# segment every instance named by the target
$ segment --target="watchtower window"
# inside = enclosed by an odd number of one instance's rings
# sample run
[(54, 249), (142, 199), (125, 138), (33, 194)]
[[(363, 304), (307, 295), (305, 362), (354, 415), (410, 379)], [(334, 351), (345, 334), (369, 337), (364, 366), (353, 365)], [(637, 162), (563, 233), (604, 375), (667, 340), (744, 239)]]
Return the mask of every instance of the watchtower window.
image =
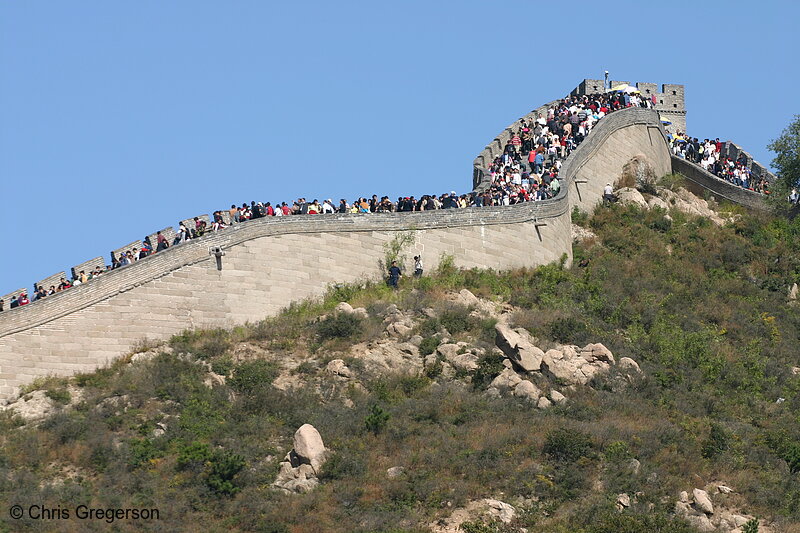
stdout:
[(647, 94), (650, 94), (650, 90), (648, 88), (646, 91)]
[(661, 99), (660, 102), (662, 105), (664, 103), (663, 99)]
[(676, 95), (677, 94), (675, 90), (673, 90), (672, 93), (674, 95)]
[(595, 90), (595, 92), (598, 88), (596, 85), (594, 87), (593, 85), (593, 90)]
[(673, 107), (676, 108), (677, 108), (677, 104), (673, 104)]

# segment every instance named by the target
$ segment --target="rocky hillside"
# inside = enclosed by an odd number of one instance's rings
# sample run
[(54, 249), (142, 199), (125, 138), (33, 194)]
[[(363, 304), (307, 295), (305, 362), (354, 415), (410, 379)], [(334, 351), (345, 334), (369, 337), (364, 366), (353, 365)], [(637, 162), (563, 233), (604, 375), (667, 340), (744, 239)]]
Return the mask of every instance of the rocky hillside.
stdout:
[[(161, 345), (146, 345), (108, 368), (66, 380), (50, 379), (35, 384), (3, 412), (0, 446), (0, 492), (7, 510), (18, 504), (21, 514), (3, 513), (2, 524), (7, 531), (125, 531), (144, 531), (403, 532), (800, 532), (800, 306), (795, 305), (800, 274), (800, 222), (749, 215), (699, 199), (670, 181), (622, 191), (620, 203), (599, 209), (591, 218), (575, 212), (575, 264), (509, 272), (461, 271), (445, 259), (436, 273), (404, 282), (398, 292), (371, 282), (332, 288), (323, 300), (293, 305), (278, 317), (228, 330), (186, 332)], [(85, 508), (103, 511), (102, 517), (80, 518)]]

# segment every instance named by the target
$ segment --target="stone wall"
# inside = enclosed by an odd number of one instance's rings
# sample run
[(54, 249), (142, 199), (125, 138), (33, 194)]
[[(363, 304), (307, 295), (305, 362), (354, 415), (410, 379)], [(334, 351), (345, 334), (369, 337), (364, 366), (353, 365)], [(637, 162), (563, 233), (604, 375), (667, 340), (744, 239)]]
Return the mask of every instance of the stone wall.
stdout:
[[(0, 317), (0, 399), (17, 394), (19, 387), (39, 376), (89, 371), (127, 352), (143, 338), (164, 339), (189, 327), (224, 327), (265, 318), (296, 300), (322, 294), (329, 284), (379, 276), (378, 262), (384, 257), (384, 245), (401, 232), (414, 231), (415, 241), (407, 255), (422, 254), (427, 270), (433, 270), (442, 254), (452, 255), (459, 266), (504, 269), (550, 263), (565, 255), (571, 260), (570, 218), (566, 202), (530, 203), (507, 207), (444, 210), (418, 213), (353, 215), (314, 215), (257, 219), (171, 248), (111, 273)], [(221, 271), (208, 252), (213, 245), (225, 249)]]
[(87, 275), (98, 267), (104, 271), (106, 264), (103, 257), (99, 256), (92, 259), (79, 264), (72, 267), (71, 270), (72, 277), (75, 278), (79, 276), (81, 271), (84, 271)]
[(34, 288), (42, 287), (47, 290), (54, 285), (56, 289), (60, 285), (62, 278), (66, 280), (66, 272), (62, 271), (62, 272), (57, 273), (35, 283)]
[[(28, 293), (27, 289), (22, 288), (15, 291), (3, 295), (0, 299), (4, 300), (4, 310), (5, 312), (9, 311), (12, 297), (17, 296), (17, 297), (22, 293)], [(29, 298), (32, 295), (28, 294)], [(6, 315), (0, 315), (0, 316), (8, 316)]]
[(663, 176), (671, 171), (670, 155), (663, 127), (656, 111), (640, 108), (630, 108), (612, 113), (600, 120), (587, 138), (565, 161), (560, 172), (565, 183), (561, 190), (569, 191), (570, 210), (575, 207), (590, 213), (601, 200), (606, 183), (614, 184), (621, 176), (623, 166), (635, 156), (644, 155), (646, 160), (651, 164), (656, 176)]
[[(633, 83), (643, 96), (648, 97), (656, 96), (655, 108), (662, 119), (668, 120), (673, 123), (667, 127), (667, 131), (674, 133), (678, 131), (686, 132), (685, 86), (680, 84), (662, 84), (660, 92), (658, 84), (643, 82)], [(570, 94), (585, 94), (602, 93), (604, 80), (600, 79), (585, 79)], [(613, 80), (609, 83), (613, 87), (624, 84), (631, 84), (627, 81)]]
[(505, 146), (512, 136), (511, 132), (513, 128), (518, 128), (518, 124), (523, 120), (531, 121), (536, 119), (541, 115), (546, 118), (549, 109), (557, 105), (560, 100), (556, 100), (539, 107), (520, 118), (512, 124), (507, 127), (495, 137), (493, 141), (486, 146), (473, 161), (473, 189), (479, 191), (483, 191), (491, 185), (491, 179), (487, 170), (494, 158), (503, 153)]
[(759, 162), (753, 158), (751, 154), (747, 152), (739, 146), (731, 141), (726, 141), (723, 145), (721, 152), (722, 156), (727, 157), (734, 160), (738, 159), (743, 153), (747, 161), (747, 167), (750, 169), (752, 177), (757, 180), (764, 176), (771, 184), (778, 178)]
[(768, 208), (763, 195), (744, 189), (718, 177), (699, 166), (676, 156), (671, 156), (672, 172), (683, 175), (688, 181), (687, 188), (692, 192), (702, 197), (705, 189), (719, 200), (725, 200), (745, 206), (751, 209), (764, 211)]
[[(187, 328), (224, 327), (265, 318), (298, 299), (321, 295), (329, 284), (381, 276), (378, 263), (384, 256), (384, 246), (402, 232), (414, 231), (415, 240), (407, 255), (422, 254), (428, 272), (435, 268), (442, 254), (453, 255), (457, 266), (502, 269), (547, 264), (565, 257), (568, 265), (572, 258), (570, 214), (574, 206), (590, 212), (600, 200), (605, 182), (616, 180), (629, 159), (643, 153), (659, 176), (667, 173), (673, 164), (657, 112), (637, 107), (616, 112), (603, 119), (564, 163), (562, 192), (554, 199), (505, 207), (454, 209), (413, 213), (347, 214), (271, 217), (245, 222), (174, 247), (44, 300), (0, 315), (0, 400), (15, 395), (21, 386), (39, 376), (89, 371), (129, 351), (143, 338), (164, 339)], [(504, 145), (506, 130), (476, 158), (476, 166)], [(220, 270), (209, 252), (210, 247), (221, 247), (225, 252)], [(547, 110), (549, 103), (526, 116), (533, 117)], [(139, 240), (119, 250), (141, 246)]]

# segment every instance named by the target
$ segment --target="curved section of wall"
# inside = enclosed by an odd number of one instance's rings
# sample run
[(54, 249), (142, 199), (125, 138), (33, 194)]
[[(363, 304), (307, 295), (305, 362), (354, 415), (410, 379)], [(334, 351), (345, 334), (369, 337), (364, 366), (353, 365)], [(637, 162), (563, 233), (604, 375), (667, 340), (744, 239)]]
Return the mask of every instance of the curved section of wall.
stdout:
[(620, 177), (623, 166), (635, 156), (644, 155), (650, 162), (657, 176), (663, 176), (671, 171), (670, 154), (665, 132), (657, 111), (641, 108), (630, 108), (614, 112), (601, 119), (584, 141), (567, 159), (562, 166), (560, 174), (565, 180), (563, 188), (569, 190), (570, 209), (576, 207), (590, 213), (601, 200), (606, 183), (613, 184)]
[[(429, 270), (443, 254), (453, 255), (458, 266), (506, 269), (551, 263), (566, 255), (569, 264), (572, 256), (570, 221), (571, 208), (576, 205), (588, 211), (600, 200), (604, 184), (619, 177), (623, 165), (635, 155), (645, 153), (659, 173), (669, 171), (669, 152), (657, 112), (641, 109), (618, 110), (603, 119), (561, 168), (564, 185), (556, 199), (505, 206), (408, 213), (321, 215), (264, 218), (237, 225), (169, 249), (31, 305), (4, 314), (0, 323), (0, 399), (15, 395), (21, 385), (43, 375), (89, 371), (129, 351), (142, 338), (163, 339), (190, 327), (223, 327), (264, 318), (296, 300), (322, 294), (329, 284), (379, 276), (378, 262), (384, 255), (384, 246), (401, 232), (415, 231), (415, 242), (408, 254), (421, 253)], [(208, 249), (220, 246), (225, 252), (220, 269)]]
[(718, 197), (744, 206), (751, 209), (760, 210), (767, 210), (768, 208), (763, 195), (735, 185), (718, 177), (695, 164), (673, 155), (671, 156), (673, 172), (681, 175), (689, 181), (689, 187), (695, 193), (700, 193), (704, 190), (708, 190)]

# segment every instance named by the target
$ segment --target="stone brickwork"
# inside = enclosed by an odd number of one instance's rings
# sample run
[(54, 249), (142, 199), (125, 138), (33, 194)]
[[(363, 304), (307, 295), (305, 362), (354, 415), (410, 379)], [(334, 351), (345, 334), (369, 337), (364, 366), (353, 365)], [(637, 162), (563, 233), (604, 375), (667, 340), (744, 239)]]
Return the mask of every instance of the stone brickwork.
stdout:
[(35, 283), (34, 288), (42, 287), (47, 291), (51, 286), (55, 286), (57, 288), (60, 283), (62, 278), (66, 279), (67, 277), (66, 272), (62, 271), (62, 272), (57, 273)]
[(564, 182), (562, 189), (569, 189), (570, 210), (574, 207), (590, 213), (601, 200), (606, 183), (614, 184), (621, 176), (623, 166), (635, 156), (643, 154), (652, 166), (656, 176), (663, 176), (671, 171), (670, 155), (663, 127), (655, 111), (642, 108), (632, 108), (612, 113), (602, 119), (595, 127), (587, 138), (565, 161), (560, 172)]
[[(378, 261), (384, 257), (384, 245), (400, 232), (413, 231), (416, 239), (408, 254), (421, 253), (428, 269), (434, 269), (442, 254), (452, 255), (459, 266), (504, 269), (549, 263), (571, 255), (570, 217), (565, 201), (543, 205), (531, 203), (508, 207), (454, 210), (405, 214), (301, 216), (258, 219), (176, 246), (80, 286), (54, 295), (37, 305), (23, 307), (0, 319), (0, 398), (15, 395), (21, 385), (43, 375), (89, 371), (129, 351), (141, 338), (162, 339), (188, 328), (230, 326), (247, 321), (255, 321), (273, 314), (293, 301), (322, 294), (329, 284), (379, 276)], [(226, 251), (220, 271), (208, 253), (209, 246), (220, 246)]]
[[(667, 126), (666, 130), (673, 134), (679, 131), (686, 132), (685, 86), (680, 84), (663, 84), (660, 91), (657, 84), (644, 82), (632, 84), (640, 91), (641, 95), (649, 98), (655, 95), (656, 99), (655, 109), (659, 112), (660, 117), (665, 120), (669, 120), (672, 124)], [(603, 93), (604, 79), (585, 79), (569, 94), (576, 95)], [(609, 87), (616, 87), (624, 84), (631, 85), (628, 81), (612, 80)]]
[(687, 188), (692, 192), (702, 197), (705, 189), (710, 191), (717, 200), (725, 200), (742, 205), (751, 209), (763, 211), (769, 209), (763, 196), (733, 184), (714, 175), (701, 167), (676, 156), (672, 156), (672, 168), (673, 172), (680, 174), (688, 180)]
[[(21, 288), (7, 294), (1, 297), (0, 299), (4, 300), (4, 311), (8, 311), (10, 308), (11, 297), (15, 296), (19, 296), (22, 292), (28, 293), (27, 289)], [(29, 296), (30, 298), (30, 293)]]
[[(111, 260), (113, 264), (114, 258), (119, 259), (121, 255), (129, 251), (133, 251), (134, 248), (141, 251), (142, 244), (142, 240), (138, 240), (132, 242), (127, 245), (117, 249), (110, 252), (111, 256)], [(155, 248), (155, 242), (154, 244), (154, 250)]]
[[(633, 156), (644, 154), (659, 175), (667, 173), (673, 164), (657, 112), (637, 107), (616, 112), (601, 120), (582, 144), (566, 159), (561, 173), (564, 180), (561, 193), (554, 199), (502, 207), (469, 208), (407, 213), (314, 215), (264, 218), (243, 223), (176, 246), (84, 284), (0, 316), (0, 401), (18, 393), (20, 386), (40, 376), (52, 374), (64, 375), (92, 370), (129, 351), (140, 339), (164, 339), (187, 328), (224, 327), (265, 318), (296, 300), (321, 295), (329, 284), (381, 276), (378, 265), (384, 256), (384, 245), (403, 232), (413, 231), (415, 240), (407, 255), (421, 254), (429, 271), (435, 268), (442, 254), (452, 255), (457, 266), (504, 269), (551, 263), (565, 257), (568, 266), (572, 259), (570, 215), (573, 206), (590, 212), (600, 200), (604, 183), (618, 179), (624, 166)], [(473, 164), (477, 170), (501, 151), (509, 134), (508, 128), (483, 150)], [(225, 251), (220, 271), (208, 248), (219, 247)], [(140, 240), (114, 251), (119, 253), (141, 247)], [(553, 104), (546, 104), (525, 116), (535, 118)], [(475, 188), (485, 185), (486, 176), (475, 176)], [(172, 227), (161, 231), (172, 242)]]
[(94, 270), (99, 266), (101, 270), (105, 270), (106, 263), (102, 255), (79, 264), (71, 268), (72, 277), (74, 278), (78, 277), (81, 271), (84, 271), (87, 275)]
[[(179, 222), (183, 222), (186, 227), (189, 231), (191, 237), (191, 232), (196, 229), (196, 224), (194, 220), (195, 217), (190, 217)], [(208, 214), (203, 214), (199, 215), (196, 215), (197, 218), (206, 222), (206, 230), (209, 231), (211, 230), (211, 225), (210, 218)], [(170, 244), (172, 243), (172, 240), (169, 240)], [(177, 230), (175, 231), (179, 231), (179, 225)], [(154, 245), (155, 247), (155, 240)]]
[(752, 177), (757, 180), (763, 177), (767, 179), (770, 183), (774, 183), (777, 177), (759, 162), (753, 158), (751, 154), (746, 151), (736, 144), (730, 141), (726, 141), (723, 145), (721, 152), (722, 157), (727, 157), (736, 161), (743, 153), (747, 161), (747, 167), (750, 169)]
[[(159, 230), (164, 237), (166, 238), (168, 245), (172, 245), (174, 239), (176, 234), (172, 227), (166, 227)], [(158, 241), (157, 237), (159, 232), (155, 232), (148, 235), (149, 239), (154, 251), (157, 250), (158, 245)]]

